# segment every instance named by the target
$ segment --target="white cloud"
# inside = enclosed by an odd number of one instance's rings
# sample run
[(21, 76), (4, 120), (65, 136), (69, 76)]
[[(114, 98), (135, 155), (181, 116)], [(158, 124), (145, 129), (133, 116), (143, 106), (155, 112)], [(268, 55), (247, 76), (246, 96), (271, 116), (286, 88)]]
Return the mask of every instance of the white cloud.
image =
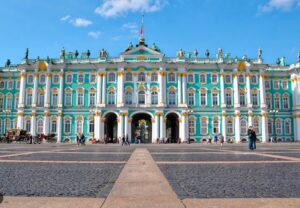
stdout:
[(113, 41), (117, 41), (121, 39), (123, 37), (120, 35), (118, 36), (116, 36), (112, 37), (112, 39)]
[(126, 14), (126, 13), (131, 12), (143, 12), (147, 13), (151, 12), (155, 12), (159, 10), (164, 6), (166, 5), (167, 1), (168, 0), (103, 0), (103, 2), (100, 6), (95, 9), (95, 12), (100, 15), (106, 17), (115, 17)]
[(101, 32), (99, 31), (91, 31), (88, 33), (88, 37), (89, 36), (93, 38), (98, 39), (101, 34)]
[(71, 22), (74, 26), (79, 27), (86, 27), (92, 24), (93, 24), (93, 22), (89, 20), (82, 18), (77, 18), (70, 20), (70, 24)]
[(294, 8), (296, 7), (300, 7), (300, 0), (269, 0), (266, 4), (262, 5), (259, 6), (259, 11), (263, 13), (268, 12), (270, 12), (274, 10), (289, 11)]
[(66, 15), (66, 16), (60, 18), (61, 21), (67, 21), (71, 16), (70, 15)]
[(134, 23), (129, 22), (124, 24), (123, 23), (122, 28), (127, 29), (136, 29), (138, 27), (137, 24), (133, 22)]

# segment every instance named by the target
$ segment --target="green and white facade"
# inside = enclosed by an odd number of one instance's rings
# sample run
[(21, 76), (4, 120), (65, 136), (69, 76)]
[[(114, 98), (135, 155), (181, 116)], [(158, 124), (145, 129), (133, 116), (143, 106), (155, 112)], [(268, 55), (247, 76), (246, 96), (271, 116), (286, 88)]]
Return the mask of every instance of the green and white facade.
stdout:
[(29, 59), (27, 55), (21, 64), (8, 66), (0, 68), (0, 130), (2, 135), (8, 128), (22, 128), (30, 131), (32, 135), (42, 133), (47, 134), (56, 133), (58, 142), (62, 142), (67, 139), (74, 141), (77, 133), (82, 132), (89, 138), (93, 137), (99, 139), (120, 137), (127, 134), (132, 141), (138, 135), (142, 135), (142, 142), (153, 143), (159, 138), (170, 138), (170, 142), (175, 142), (179, 139), (183, 142), (191, 138), (198, 142), (216, 134), (223, 134), (227, 140), (239, 142), (247, 138), (247, 126), (254, 126), (261, 142), (268, 142), (272, 137), (284, 141), (300, 141), (300, 62), (288, 66), (282, 58), (277, 64), (263, 64), (261, 49), (256, 59), (243, 58), (231, 58), (227, 55), (223, 54), (220, 48), (216, 56), (210, 57), (208, 51), (205, 58), (199, 58), (197, 52), (187, 55), (181, 49), (174, 58), (165, 57), (156, 46), (148, 47), (142, 38), (136, 46), (130, 45), (120, 56), (115, 58), (109, 57), (105, 50), (101, 50), (97, 57), (91, 59), (89, 52), (78, 55), (78, 53), (67, 53), (62, 49), (60, 57), (53, 59)]

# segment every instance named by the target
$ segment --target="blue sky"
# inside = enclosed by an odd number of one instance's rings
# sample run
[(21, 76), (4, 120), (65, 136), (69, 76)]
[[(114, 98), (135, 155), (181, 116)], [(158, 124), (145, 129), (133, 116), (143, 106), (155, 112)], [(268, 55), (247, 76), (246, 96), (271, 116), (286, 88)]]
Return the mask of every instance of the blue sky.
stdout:
[(288, 63), (295, 62), (300, 48), (300, 0), (88, 0), (53, 0), (49, 1), (35, 0), (10, 0), (1, 2), (0, 23), (1, 27), (0, 34), (0, 66), (3, 66), (7, 58), (11, 59), (14, 64), (20, 63), (28, 46), (30, 51), (29, 58), (35, 58), (39, 55), (42, 59), (48, 56), (53, 58), (58, 57), (61, 48), (65, 47), (66, 51), (75, 51), (76, 49), (80, 52), (90, 49), (92, 57), (96, 57), (100, 49), (106, 48), (111, 56), (118, 56), (128, 45), (131, 41), (135, 44), (138, 40), (138, 35), (141, 22), (141, 14), (145, 12), (145, 34), (146, 42), (151, 46), (154, 41), (167, 56), (175, 56), (177, 50), (181, 48), (187, 52), (193, 51), (197, 47), (200, 56), (204, 57), (205, 50), (209, 49), (212, 55), (217, 53), (218, 48), (222, 46), (224, 53), (230, 53), (232, 57), (247, 55), (251, 57), (256, 57), (258, 48), (262, 48), (265, 62), (274, 64), (277, 57), (286, 56)]

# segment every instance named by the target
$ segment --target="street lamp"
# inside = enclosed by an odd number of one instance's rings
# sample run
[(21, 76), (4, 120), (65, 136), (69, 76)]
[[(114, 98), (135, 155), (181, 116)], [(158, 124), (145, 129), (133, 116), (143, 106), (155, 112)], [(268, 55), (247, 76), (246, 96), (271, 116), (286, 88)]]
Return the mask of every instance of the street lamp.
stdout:
[(4, 131), (5, 129), (4, 135), (6, 135), (7, 129), (7, 121), (8, 113), (12, 112), (9, 110), (11, 109), (6, 109), (2, 111), (4, 112), (2, 113), (5, 113), (5, 127)]
[(96, 110), (94, 109), (90, 109), (89, 113), (90, 111), (91, 115), (92, 113), (93, 125), (92, 137), (94, 140), (94, 134), (95, 126), (94, 115), (96, 112)]
[(190, 114), (193, 113), (193, 109), (188, 108), (187, 112), (188, 114), (188, 144), (190, 144), (190, 138), (191, 134), (190, 130), (189, 117)]
[[(270, 112), (268, 113), (273, 114), (273, 120), (274, 134), (274, 141), (276, 141), (277, 137), (276, 139), (277, 135), (276, 130), (275, 119), (275, 115), (280, 112), (279, 111), (278, 109), (272, 109), (268, 111)], [(272, 143), (272, 140), (271, 141)]]

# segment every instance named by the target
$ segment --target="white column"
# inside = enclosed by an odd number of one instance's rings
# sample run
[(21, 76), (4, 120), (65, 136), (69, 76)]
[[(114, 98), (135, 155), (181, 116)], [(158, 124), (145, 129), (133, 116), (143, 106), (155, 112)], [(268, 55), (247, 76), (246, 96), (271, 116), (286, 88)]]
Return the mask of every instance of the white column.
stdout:
[(128, 117), (128, 122), (127, 131), (128, 137), (130, 142), (132, 142), (131, 137), (132, 139), (131, 130), (131, 121), (133, 121), (129, 118)]
[(240, 136), (240, 113), (239, 111), (235, 111), (235, 142), (238, 143), (241, 141)]
[(158, 136), (159, 138), (158, 131), (158, 121), (159, 117), (157, 113), (155, 113), (155, 115), (152, 121), (152, 143), (156, 143), (157, 141)]
[(32, 107), (36, 107), (37, 103), (37, 96), (38, 80), (39, 75), (38, 73), (34, 73), (34, 86), (32, 98)]
[(100, 139), (104, 139), (104, 124), (105, 120), (103, 117), (102, 119), (100, 115), (99, 132), (100, 130)]
[(182, 103), (182, 73), (177, 73), (178, 83), (178, 105), (180, 106)]
[(234, 92), (234, 108), (238, 108), (240, 107), (239, 98), (239, 94), (238, 79), (238, 75), (236, 71), (233, 75)]
[(184, 112), (181, 116), (181, 118), (179, 122), (179, 135), (182, 143), (183, 142), (188, 142), (188, 131), (187, 118), (187, 114), (185, 113)]
[(42, 132), (46, 135), (50, 134), (49, 133), (50, 119), (50, 113), (49, 112), (45, 112), (43, 122), (44, 122), (43, 125), (44, 131)]
[(262, 111), (261, 118), (262, 126), (261, 131), (262, 129), (262, 142), (265, 143), (269, 141), (268, 131), (267, 118), (268, 118), (267, 116), (268, 114), (264, 111)]
[(227, 115), (225, 111), (222, 111), (222, 134), (224, 137), (224, 141), (226, 142), (227, 141), (226, 137), (227, 133), (226, 128), (226, 117)]
[(101, 117), (101, 113), (97, 112), (96, 112), (94, 116), (94, 136), (97, 140), (100, 139), (101, 139), (100, 134), (100, 129)]
[(100, 72), (98, 72), (97, 77), (97, 97), (96, 95), (97, 99), (97, 106), (101, 105), (102, 101), (101, 103), (102, 99), (101, 100), (102, 96), (102, 73)]
[(19, 101), (18, 107), (23, 108), (25, 103), (25, 88), (26, 78), (26, 74), (22, 72), (21, 74), (20, 85)]
[[(221, 98), (221, 107), (224, 108), (226, 107), (225, 100), (225, 96), (224, 81), (224, 73), (222, 68), (220, 75), (220, 90), (221, 96), (220, 94)], [(223, 135), (224, 137), (226, 136), (224, 135)]]
[(247, 96), (246, 94), (247, 98), (247, 102), (248, 108), (252, 108), (251, 97), (251, 93), (250, 78), (250, 74), (248, 71), (246, 74), (246, 82)]
[(163, 114), (161, 114), (160, 119), (160, 134), (161, 138), (165, 138), (166, 136), (166, 122), (164, 117)]
[(47, 108), (51, 107), (50, 106), (50, 99), (51, 83), (51, 73), (47, 73), (46, 78), (46, 88), (45, 97), (44, 106)]
[(62, 140), (62, 114), (63, 113), (59, 112), (57, 118), (57, 143), (60, 143)]
[(248, 111), (248, 126), (253, 126), (253, 112), (252, 111)]
[(122, 112), (119, 114), (118, 123), (118, 127), (117, 132), (118, 138), (123, 136), (123, 119), (124, 121), (123, 117), (123, 113)]
[(265, 81), (264, 74), (260, 74), (259, 77), (260, 94), (260, 105), (262, 109), (265, 109), (266, 108), (265, 97), (266, 97), (265, 92)]
[(132, 102), (133, 104), (137, 104), (138, 103), (137, 100), (137, 92), (138, 94), (137, 89), (137, 78), (138, 78), (136, 74), (134, 72), (133, 75), (133, 86), (134, 84), (133, 89), (133, 91), (132, 100), (133, 98)]
[(117, 73), (118, 77), (117, 86), (117, 102), (118, 106), (123, 106), (124, 104), (124, 78), (123, 80), (124, 76), (123, 77), (124, 73), (123, 69), (119, 69), (122, 70)]
[(297, 120), (296, 123), (298, 125), (297, 128), (296, 136), (297, 136), (295, 140), (296, 141), (300, 141), (300, 127), (299, 129), (300, 123), (300, 114), (299, 114), (296, 119)]
[(30, 131), (32, 135), (32, 136), (36, 136), (36, 113), (34, 112), (32, 112), (31, 121), (31, 127)]
[(159, 85), (160, 89), (159, 92), (159, 99), (158, 101), (160, 106), (164, 106), (166, 103), (165, 96), (166, 88), (166, 84), (165, 79), (166, 73), (163, 68), (161, 68), (158, 76)]
[(17, 128), (19, 129), (23, 129), (24, 123), (24, 115), (23, 110), (18, 110), (17, 117), (18, 115), (17, 122)]
[(62, 108), (63, 107), (64, 97), (64, 76), (63, 69), (61, 69), (61, 71), (59, 75), (59, 84), (60, 82), (59, 89), (59, 98), (58, 107)]
[(185, 107), (187, 104), (187, 97), (186, 92), (187, 94), (187, 84), (186, 75), (184, 72), (182, 75), (182, 102)]
[(129, 137), (128, 132), (128, 113), (125, 113), (124, 116), (124, 135), (126, 138), (127, 134)]
[(102, 105), (104, 105), (105, 107), (106, 101), (106, 72), (105, 74), (104, 72), (103, 76), (102, 80), (103, 78), (102, 85)]

